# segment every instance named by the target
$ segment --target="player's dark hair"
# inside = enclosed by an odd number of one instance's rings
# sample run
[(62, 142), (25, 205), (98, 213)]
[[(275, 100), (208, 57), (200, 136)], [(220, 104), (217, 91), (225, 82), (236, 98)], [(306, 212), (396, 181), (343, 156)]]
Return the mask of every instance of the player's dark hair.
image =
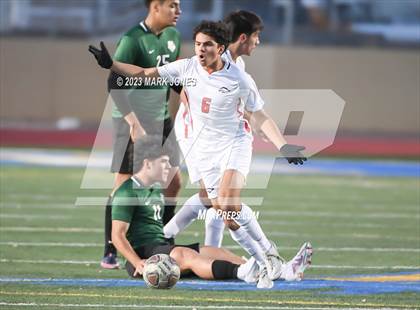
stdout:
[(235, 11), (230, 13), (225, 17), (224, 21), (228, 28), (230, 32), (231, 36), (231, 42), (234, 42), (238, 40), (239, 36), (243, 33), (249, 36), (253, 33), (257, 31), (262, 31), (264, 27), (262, 20), (259, 16), (252, 12), (243, 10), (238, 10), (240, 11)]
[[(144, 2), (145, 6), (149, 9), (152, 2), (157, 0), (144, 0)], [(160, 1), (161, 4), (165, 1), (167, 0), (158, 0), (156, 1)]]
[(223, 22), (219, 21), (220, 22), (208, 21), (202, 21), (199, 25), (195, 27), (193, 34), (193, 40), (195, 40), (198, 33), (202, 33), (206, 35), (210, 36), (219, 44), (224, 46), (226, 50), (230, 42), (230, 35), (229, 31), (227, 27)]
[(133, 172), (136, 173), (142, 169), (144, 160), (146, 159), (150, 160), (154, 160), (162, 156), (166, 155), (170, 157), (172, 153), (173, 148), (168, 138), (163, 144), (162, 136), (158, 135), (147, 135), (140, 138), (134, 143), (133, 162)]

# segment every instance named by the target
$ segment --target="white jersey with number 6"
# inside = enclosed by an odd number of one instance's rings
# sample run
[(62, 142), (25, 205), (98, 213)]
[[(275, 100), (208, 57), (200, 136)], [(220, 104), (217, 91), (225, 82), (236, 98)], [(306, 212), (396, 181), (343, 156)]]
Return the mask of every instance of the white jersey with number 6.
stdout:
[[(193, 129), (192, 125), (192, 121), (189, 106), (189, 102), (184, 98), (181, 102), (174, 121), (174, 127), (177, 139), (182, 148), (182, 144), (186, 144), (185, 140), (192, 138)], [(245, 71), (245, 64), (241, 56), (237, 57), (236, 62), (233, 59), (231, 55), (229, 50), (222, 54), (222, 60), (235, 64), (242, 70)]]
[(262, 109), (264, 103), (255, 88), (255, 84), (251, 77), (232, 63), (225, 61), (223, 69), (209, 74), (199, 63), (196, 56), (191, 58), (176, 61), (158, 68), (160, 76), (171, 81), (183, 81), (184, 89), (188, 98), (191, 121), (193, 129), (193, 135), (199, 144), (205, 146), (215, 145), (219, 142), (227, 141), (237, 136), (249, 133), (250, 130), (246, 120), (243, 119), (244, 109), (253, 112)]
[[(225, 162), (224, 168), (230, 165), (232, 169), (236, 167), (221, 158), (228, 157), (232, 160), (232, 154), (220, 157), (219, 155), (238, 147), (233, 147), (235, 139), (248, 135), (248, 140), (252, 142), (251, 130), (248, 123), (243, 117), (245, 109), (252, 112), (262, 109), (264, 103), (259, 94), (254, 81), (247, 73), (224, 57), (224, 69), (209, 74), (199, 63), (196, 56), (171, 63), (158, 68), (159, 74), (170, 81), (182, 81), (189, 103), (184, 103), (177, 115), (175, 126), (178, 140), (189, 139), (180, 143), (190, 175), (191, 182), (197, 182), (202, 176), (198, 172), (194, 173), (190, 166), (195, 165), (199, 166), (208, 165), (218, 166), (217, 163), (209, 163), (208, 158), (218, 158), (218, 162)], [(238, 159), (238, 168), (246, 177), (252, 151), (252, 143), (247, 143), (247, 149), (241, 149), (243, 163)], [(212, 184), (217, 183), (212, 176)], [(210, 156), (217, 153), (219, 156)]]

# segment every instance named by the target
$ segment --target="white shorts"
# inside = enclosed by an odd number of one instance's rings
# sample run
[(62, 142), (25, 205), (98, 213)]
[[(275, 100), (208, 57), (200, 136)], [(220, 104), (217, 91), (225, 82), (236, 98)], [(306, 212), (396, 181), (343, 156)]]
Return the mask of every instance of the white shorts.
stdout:
[(194, 139), (192, 137), (190, 138), (186, 138), (180, 139), (178, 140), (178, 144), (181, 150), (183, 157), (185, 165), (186, 164), (191, 184), (197, 183), (201, 178), (200, 173), (198, 169), (197, 162), (196, 164), (197, 158), (195, 153), (195, 149), (193, 146)]
[(180, 106), (175, 118), (174, 126), (175, 132), (177, 139), (178, 144), (181, 150), (184, 162), (187, 167), (188, 172), (191, 184), (197, 183), (201, 179), (196, 162), (195, 149), (193, 146), (194, 140), (192, 132), (192, 128), (190, 116), (187, 109), (186, 104), (180, 101)]
[(237, 170), (246, 178), (249, 172), (252, 156), (252, 142), (253, 140), (252, 135), (243, 135), (233, 139), (232, 141), (228, 143), (222, 152), (212, 152), (208, 150), (196, 150), (195, 155), (197, 155), (196, 161), (194, 162), (195, 166), (198, 170), (200, 177), (203, 181), (207, 191), (208, 196), (210, 199), (214, 199), (218, 197), (219, 188), (219, 184), (225, 170)]

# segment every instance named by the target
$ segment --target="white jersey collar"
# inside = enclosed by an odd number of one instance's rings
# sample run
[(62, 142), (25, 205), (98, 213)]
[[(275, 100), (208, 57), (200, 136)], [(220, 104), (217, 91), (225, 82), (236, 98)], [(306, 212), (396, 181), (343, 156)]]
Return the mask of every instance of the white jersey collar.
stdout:
[(230, 62), (236, 63), (235, 62), (233, 59), (229, 49), (228, 48), (225, 52), (226, 56)]
[(231, 63), (222, 57), (222, 61), (224, 64), (223, 68), (220, 70), (214, 72), (210, 74), (203, 68), (199, 62), (198, 58), (196, 55), (195, 57), (198, 64), (198, 66), (202, 72), (206, 74), (206, 75), (210, 77), (211, 76), (220, 72), (222, 72), (229, 69), (231, 67)]

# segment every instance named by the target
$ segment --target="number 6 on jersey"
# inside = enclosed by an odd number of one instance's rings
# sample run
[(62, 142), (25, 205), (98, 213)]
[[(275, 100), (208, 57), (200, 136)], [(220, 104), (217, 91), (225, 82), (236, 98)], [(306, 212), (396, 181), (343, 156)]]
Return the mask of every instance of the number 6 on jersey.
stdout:
[(201, 107), (201, 111), (204, 113), (209, 113), (210, 108), (211, 98), (203, 97)]

